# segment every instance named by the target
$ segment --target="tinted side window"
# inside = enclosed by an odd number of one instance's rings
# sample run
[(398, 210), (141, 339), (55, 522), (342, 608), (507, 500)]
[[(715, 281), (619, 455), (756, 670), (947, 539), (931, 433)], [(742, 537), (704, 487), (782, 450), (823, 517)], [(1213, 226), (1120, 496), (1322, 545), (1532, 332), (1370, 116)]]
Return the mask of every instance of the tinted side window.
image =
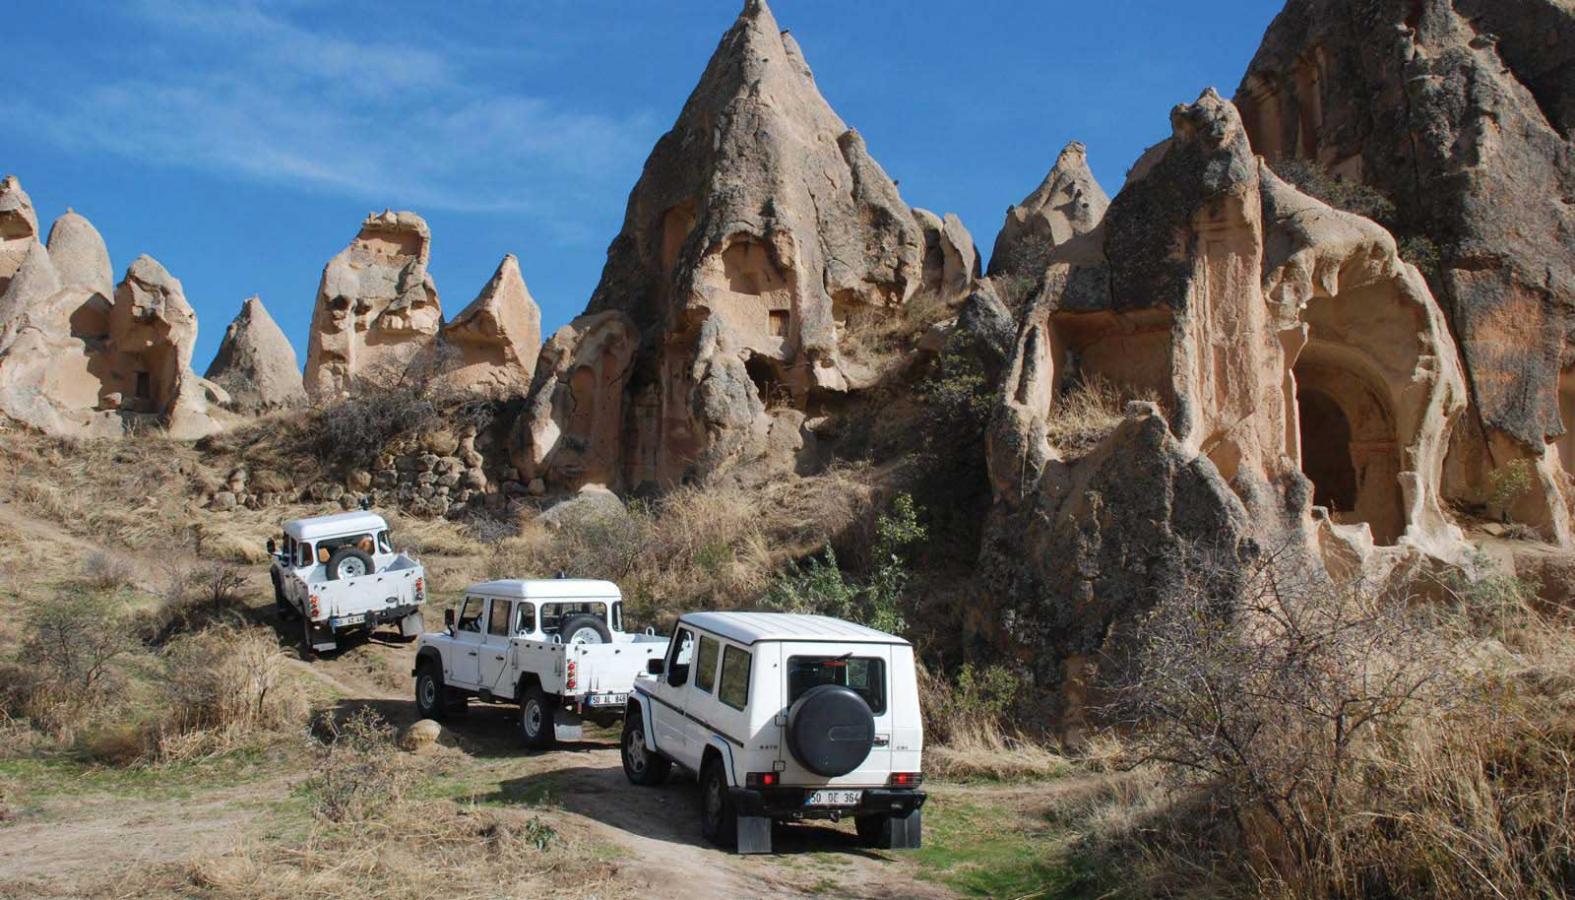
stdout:
[(678, 686), (687, 683), (693, 650), (693, 634), (687, 629), (680, 629), (672, 639), (667, 667), (667, 680), (669, 685)]
[(485, 600), (475, 597), (467, 597), (457, 619), (456, 630), (477, 633), (481, 632), (481, 622), (485, 606)]
[(713, 691), (720, 652), (720, 644), (714, 639), (703, 635), (699, 641), (698, 654), (696, 660), (696, 675), (695, 686), (709, 693)]
[(752, 658), (750, 653), (738, 647), (728, 645), (724, 651), (720, 683), (717, 696), (722, 702), (736, 709), (743, 710), (747, 704), (749, 693), (750, 671)]
[(487, 631), (489, 635), (507, 636), (509, 632), (508, 626), (510, 603), (504, 600), (492, 599)]
[(828, 684), (846, 686), (860, 694), (876, 715), (883, 714), (886, 704), (885, 667), (882, 659), (871, 657), (810, 657), (794, 656), (789, 659), (788, 668), (789, 704), (793, 703), (804, 693), (816, 686)]
[(521, 602), (516, 605), (518, 609), (516, 634), (531, 634), (536, 630), (535, 613), (534, 605), (529, 602)]

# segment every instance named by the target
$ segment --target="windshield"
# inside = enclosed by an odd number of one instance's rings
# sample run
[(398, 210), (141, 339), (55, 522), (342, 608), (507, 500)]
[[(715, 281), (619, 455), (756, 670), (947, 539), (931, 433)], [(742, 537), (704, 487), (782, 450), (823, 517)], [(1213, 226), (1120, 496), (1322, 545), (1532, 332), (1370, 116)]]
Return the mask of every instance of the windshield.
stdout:
[(885, 668), (883, 659), (872, 657), (793, 656), (788, 661), (789, 706), (811, 688), (828, 684), (848, 687), (860, 695), (876, 715), (883, 713), (886, 706)]

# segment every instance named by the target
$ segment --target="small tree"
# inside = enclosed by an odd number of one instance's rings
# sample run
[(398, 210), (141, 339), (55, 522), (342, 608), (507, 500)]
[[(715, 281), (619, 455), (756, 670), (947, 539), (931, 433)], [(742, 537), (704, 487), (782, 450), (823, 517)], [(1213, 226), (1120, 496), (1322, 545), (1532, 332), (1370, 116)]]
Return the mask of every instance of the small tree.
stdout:
[(78, 697), (91, 697), (98, 691), (112, 661), (133, 648), (124, 607), (120, 595), (81, 591), (64, 591), (35, 609), (29, 617), (21, 646), (21, 658), (41, 670), (53, 689)]

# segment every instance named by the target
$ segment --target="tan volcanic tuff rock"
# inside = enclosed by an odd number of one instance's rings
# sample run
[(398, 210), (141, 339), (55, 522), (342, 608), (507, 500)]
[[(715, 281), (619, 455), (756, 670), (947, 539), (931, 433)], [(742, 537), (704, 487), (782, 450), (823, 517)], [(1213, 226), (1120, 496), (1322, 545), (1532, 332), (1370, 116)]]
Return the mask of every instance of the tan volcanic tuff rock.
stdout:
[(304, 378), (305, 389), (313, 402), (326, 402), (348, 394), (358, 386), (386, 387), (429, 374), (409, 371), (418, 357), (428, 357), (443, 319), (438, 294), (427, 268), (430, 251), (430, 232), (424, 219), (412, 212), (385, 212), (366, 217), (356, 238), (325, 266), (314, 310)]
[[(900, 315), (928, 281), (954, 287), (972, 272), (974, 251), (959, 224), (938, 230), (935, 258), (944, 267), (951, 246), (953, 271), (926, 277), (926, 230), (901, 199), (894, 183), (869, 155), (862, 140), (825, 102), (796, 42), (781, 30), (763, 0), (750, 0), (727, 32), (670, 131), (657, 142), (630, 197), (622, 230), (609, 247), (606, 266), (586, 313), (622, 312), (638, 330), (640, 345), (621, 400), (606, 399), (597, 409), (619, 406), (622, 424), (600, 433), (612, 443), (592, 450), (611, 486), (668, 486), (699, 479), (765, 451), (771, 418), (766, 406), (806, 408), (812, 394), (823, 401), (869, 384), (877, 372), (850, 360), (851, 329)], [(538, 376), (533, 391), (557, 396), (561, 385)], [(549, 488), (571, 491), (580, 485), (547, 478)], [(535, 444), (515, 449), (526, 458), (539, 451)]]
[(0, 348), (7, 344), (19, 325), (17, 321), (27, 310), (57, 292), (61, 286), (59, 277), (50, 261), (47, 250), (39, 239), (39, 227), (31, 199), (14, 176), (6, 176), (0, 183)]
[(1036, 281), (1043, 275), (1051, 251), (1075, 237), (1090, 231), (1101, 221), (1109, 205), (1109, 198), (1088, 167), (1085, 146), (1074, 140), (1065, 146), (1052, 168), (1038, 188), (1020, 203), (1009, 208), (1004, 225), (997, 236), (990, 262), (990, 275), (995, 278), (1019, 278)]
[(295, 405), (305, 399), (303, 384), (294, 349), (282, 331), (269, 314), (258, 296), (252, 296), (243, 302), (241, 309), (227, 329), (216, 356), (205, 373), (206, 378), (223, 388), (229, 395), (228, 407), (238, 412), (256, 414)]
[[(1172, 591), (1189, 589), (1183, 577), (1198, 553), (1211, 557), (1226, 581), (1240, 577), (1246, 560), (1268, 551), (1307, 567), (1359, 567), (1377, 576), (1419, 556), (1461, 561), (1469, 549), (1440, 502), (1441, 471), (1451, 425), (1466, 403), (1463, 373), (1442, 315), (1418, 270), (1399, 259), (1393, 237), (1371, 221), (1330, 208), (1283, 183), (1255, 158), (1235, 109), (1212, 91), (1172, 113), (1173, 137), (1146, 152), (1097, 227), (1046, 252), (1046, 272), (1019, 331), (988, 438), (994, 504), (981, 565), (991, 595), (1003, 604), (986, 621), (1012, 623), (986, 638), (1018, 654), (1073, 713), (1108, 635)], [(1095, 378), (1159, 402), (1129, 404), (1125, 421), (1092, 449), (1058, 441), (1057, 417), (1069, 393)]]
[(114, 288), (113, 274), (110, 257), (104, 240), (90, 221), (73, 210), (69, 210), (54, 221), (49, 232), (47, 244), (50, 259), (63, 285), (86, 287), (106, 298), (112, 296)]
[(529, 390), (541, 348), (541, 314), (524, 281), (516, 257), (510, 254), (505, 256), (495, 273), (476, 299), (442, 329), (441, 338), (444, 344), (442, 382), (453, 388), (496, 396), (522, 395)]
[[(1358, 5), (1338, 0), (1291, 0), (1270, 27), (1236, 95), (1246, 128), (1256, 149), (1274, 166), (1301, 159), (1341, 177), (1371, 186), (1391, 200), (1413, 246), (1425, 252), (1422, 236), (1436, 244), (1436, 270), (1430, 276), (1459, 343), (1472, 394), (1472, 411), (1456, 434), (1445, 470), (1445, 493), (1486, 516), (1511, 518), (1535, 526), (1547, 537), (1569, 545), (1567, 477), (1561, 469), (1575, 470), (1575, 213), (1567, 200), (1575, 191), (1575, 8), (1565, 0), (1379, 0)], [(1526, 480), (1530, 489), (1504, 492), (1501, 486)]]

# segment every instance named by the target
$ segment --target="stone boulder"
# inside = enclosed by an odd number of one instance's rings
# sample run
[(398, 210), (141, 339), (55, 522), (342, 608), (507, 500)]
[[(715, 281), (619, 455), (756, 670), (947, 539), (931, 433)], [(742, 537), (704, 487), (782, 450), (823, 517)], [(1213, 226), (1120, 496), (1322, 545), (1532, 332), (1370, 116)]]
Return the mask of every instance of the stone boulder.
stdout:
[(325, 266), (314, 307), (304, 378), (305, 391), (314, 402), (326, 402), (345, 396), (359, 387), (384, 388), (413, 381), (423, 384), (432, 373), (413, 371), (412, 366), (418, 359), (429, 359), (443, 319), (437, 289), (428, 271), (431, 237), (426, 221), (413, 212), (385, 212), (366, 217), (356, 238)]
[[(1375, 189), (1395, 204), (1395, 217), (1414, 237), (1408, 246), (1438, 259), (1427, 260), (1431, 282), (1455, 332), (1472, 392), (1472, 412), (1457, 434), (1445, 472), (1445, 491), (1452, 500), (1535, 526), (1548, 538), (1570, 544), (1566, 471), (1575, 465), (1575, 213), (1566, 199), (1575, 188), (1575, 77), (1575, 8), (1562, 0), (1381, 0), (1355, 5), (1344, 0), (1291, 0), (1270, 27), (1236, 95), (1246, 130), (1272, 168), (1298, 160)], [(1532, 487), (1501, 507), (1495, 486), (1515, 466), (1533, 473)]]
[(442, 382), (451, 389), (501, 397), (523, 394), (529, 390), (541, 348), (541, 314), (524, 281), (516, 257), (510, 254), (505, 256), (495, 273), (476, 299), (443, 328), (440, 336), (443, 345)]
[(241, 309), (227, 329), (216, 356), (205, 373), (205, 377), (225, 390), (231, 398), (228, 407), (235, 411), (253, 415), (289, 407), (305, 400), (304, 388), (294, 349), (280, 328), (270, 316), (259, 297), (254, 295), (243, 302)]
[[(1443, 315), (1418, 270), (1399, 259), (1394, 239), (1378, 225), (1305, 196), (1279, 179), (1255, 157), (1235, 108), (1212, 91), (1172, 112), (1173, 137), (1146, 152), (1098, 224), (1043, 251), (1044, 267), (1013, 347), (988, 437), (988, 463), (995, 503), (986, 532), (984, 573), (1000, 606), (979, 625), (993, 643), (1019, 654), (1068, 711), (1076, 706), (1108, 635), (1181, 584), (1184, 545), (1193, 544), (1228, 574), (1261, 549), (1315, 570), (1331, 556), (1382, 572), (1406, 559), (1464, 560), (1470, 548), (1443, 508), (1440, 486), (1451, 427), (1466, 403), (1463, 373)], [(1091, 449), (1063, 441), (1071, 394), (1105, 382), (1124, 395), (1157, 400), (1129, 405), (1124, 422)]]
[[(613, 487), (668, 486), (705, 477), (769, 449), (770, 407), (807, 408), (811, 397), (832, 398), (869, 385), (881, 372), (852, 350), (861, 332), (898, 318), (929, 286), (948, 293), (941, 302), (960, 303), (976, 268), (976, 253), (960, 222), (915, 216), (855, 132), (825, 103), (797, 43), (778, 26), (764, 0), (749, 0), (737, 21), (726, 33), (670, 131), (659, 140), (630, 196), (622, 230), (609, 247), (607, 263), (586, 314), (620, 314), (637, 330), (639, 348), (632, 366), (601, 364), (600, 371), (629, 370), (618, 382), (625, 396), (597, 400), (597, 417), (616, 412), (578, 454), (597, 460), (597, 476)], [(532, 389), (531, 422), (521, 436), (569, 431), (561, 419), (549, 427), (536, 414), (569, 414), (545, 357)], [(549, 472), (545, 480), (553, 490), (573, 489), (580, 480), (557, 481)], [(515, 451), (526, 459), (543, 452), (540, 439)]]

